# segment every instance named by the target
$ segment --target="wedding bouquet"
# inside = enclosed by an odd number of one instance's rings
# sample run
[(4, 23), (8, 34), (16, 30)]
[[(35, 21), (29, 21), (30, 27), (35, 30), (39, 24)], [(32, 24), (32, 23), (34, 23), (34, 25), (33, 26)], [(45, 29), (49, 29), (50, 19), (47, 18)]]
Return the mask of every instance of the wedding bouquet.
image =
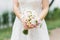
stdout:
[[(28, 11), (24, 11), (22, 18), (25, 18), (27, 23), (27, 26), (30, 27), (32, 27), (29, 25), (33, 24), (36, 25), (37, 23), (41, 23), (39, 16), (38, 18), (38, 13), (37, 13), (33, 10), (26, 10)], [(25, 34), (28, 34), (28, 30), (23, 30), (24, 35)]]

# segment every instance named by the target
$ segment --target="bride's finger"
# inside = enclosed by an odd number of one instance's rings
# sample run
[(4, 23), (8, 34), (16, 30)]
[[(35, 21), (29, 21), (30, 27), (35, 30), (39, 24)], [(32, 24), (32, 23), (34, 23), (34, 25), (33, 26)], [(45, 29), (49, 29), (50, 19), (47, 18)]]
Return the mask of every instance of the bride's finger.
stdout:
[(36, 25), (32, 24), (31, 23), (31, 27), (36, 27)]
[(32, 24), (31, 23), (30, 27), (27, 28), (31, 29), (36, 27), (37, 26)]
[(26, 23), (24, 23), (24, 29), (28, 29), (28, 25), (27, 27)]

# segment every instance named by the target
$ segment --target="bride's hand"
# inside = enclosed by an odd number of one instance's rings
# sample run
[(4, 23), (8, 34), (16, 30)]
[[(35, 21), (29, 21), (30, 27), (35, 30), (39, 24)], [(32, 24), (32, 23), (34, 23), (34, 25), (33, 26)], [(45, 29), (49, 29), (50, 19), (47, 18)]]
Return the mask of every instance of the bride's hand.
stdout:
[[(28, 29), (36, 28), (39, 24), (40, 23), (35, 23), (37, 24), (30, 24), (29, 26), (27, 25)], [(25, 23), (27, 24), (27, 22)]]
[(22, 21), (23, 25), (25, 30), (32, 29), (32, 28), (36, 28), (38, 24), (30, 24), (30, 27), (28, 27), (27, 22), (23, 20)]
[(25, 18), (21, 18), (21, 21), (23, 25), (25, 30), (31, 29), (37, 26), (37, 24), (30, 24), (30, 27), (28, 27), (27, 22)]
[(38, 23), (34, 24), (32, 24), (31, 23), (30, 28), (35, 28), (40, 24)]
[(28, 28), (26, 24), (26, 19), (25, 18), (21, 18), (21, 21), (24, 27), (24, 29), (26, 29), (27, 31)]
[(37, 24), (31, 24), (30, 26), (30, 30), (32, 28), (36, 28), (38, 25), (42, 23), (42, 20), (39, 18), (36, 23)]
[(38, 24), (39, 26), (39, 23), (35, 24), (30, 24), (30, 27), (28, 27), (26, 20), (27, 19), (22, 19), (22, 22), (25, 30), (32, 29), (32, 28), (36, 28), (37, 26)]
[(36, 28), (38, 26), (34, 24), (31, 24), (29, 28), (29, 29)]

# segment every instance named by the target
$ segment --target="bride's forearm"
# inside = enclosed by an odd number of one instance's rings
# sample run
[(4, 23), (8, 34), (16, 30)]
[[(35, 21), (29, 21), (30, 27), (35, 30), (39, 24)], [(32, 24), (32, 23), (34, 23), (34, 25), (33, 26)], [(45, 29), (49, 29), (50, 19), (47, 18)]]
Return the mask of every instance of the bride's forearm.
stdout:
[(48, 8), (45, 8), (45, 10), (44, 8), (40, 14), (40, 16), (39, 16), (41, 20), (44, 19), (48, 12)]
[(49, 0), (43, 0), (42, 3), (42, 11), (40, 15), (40, 19), (44, 19), (46, 16), (48, 12), (49, 6)]
[(13, 0), (13, 11), (18, 18), (20, 19), (21, 15), (21, 12), (19, 10), (19, 4), (18, 0)]
[(18, 7), (14, 6), (13, 10), (16, 16), (20, 19), (21, 15), (21, 12), (20, 12)]

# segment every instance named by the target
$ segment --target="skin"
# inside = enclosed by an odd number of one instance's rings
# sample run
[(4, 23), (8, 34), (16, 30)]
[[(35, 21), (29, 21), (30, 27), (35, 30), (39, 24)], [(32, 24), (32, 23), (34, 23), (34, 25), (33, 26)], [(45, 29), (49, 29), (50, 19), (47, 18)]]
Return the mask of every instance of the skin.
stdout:
[(49, 1), (47, 0), (42, 0), (42, 11), (40, 15), (40, 18), (41, 20), (45, 18), (48, 12), (49, 6)]
[[(25, 21), (22, 21), (26, 19), (23, 19), (19, 18), (22, 16), (20, 11), (19, 10), (19, 4), (18, 0), (13, 0), (14, 5), (13, 6), (13, 10), (16, 16), (21, 20), (23, 24), (25, 29), (30, 29), (36, 27), (38, 25), (33, 25), (32, 23), (30, 28), (28, 28)], [(49, 7), (49, 1), (47, 0), (42, 0), (42, 12), (41, 12), (39, 17), (41, 20), (45, 18), (47, 14)]]

